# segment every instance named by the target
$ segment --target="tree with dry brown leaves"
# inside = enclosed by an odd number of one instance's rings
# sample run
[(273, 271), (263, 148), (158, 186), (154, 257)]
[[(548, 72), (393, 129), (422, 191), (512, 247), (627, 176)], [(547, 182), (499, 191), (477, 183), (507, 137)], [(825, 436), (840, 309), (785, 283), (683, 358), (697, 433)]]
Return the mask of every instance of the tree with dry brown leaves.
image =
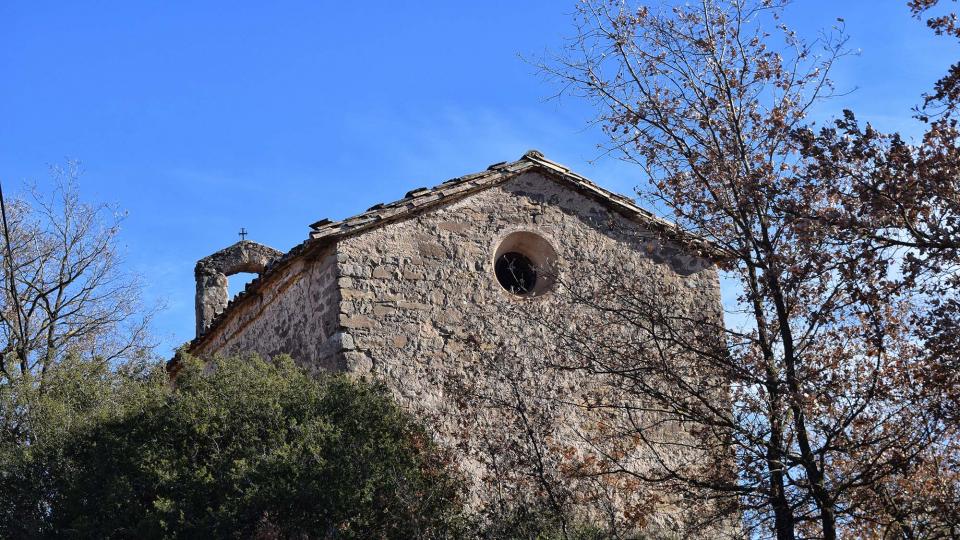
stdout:
[[(637, 191), (649, 204), (666, 209), (684, 235), (709, 242), (715, 250), (700, 255), (714, 259), (738, 292), (725, 325), (706, 307), (683, 306), (676, 291), (622, 271), (614, 254), (595, 270), (603, 284), (561, 283), (561, 291), (591, 314), (580, 319), (532, 313), (564, 343), (564, 355), (546, 360), (545, 369), (576, 370), (600, 378), (623, 392), (589, 405), (610, 411), (618, 427), (598, 436), (586, 434), (599, 456), (583, 474), (627, 476), (652, 489), (668, 486), (690, 500), (702, 501), (703, 520), (738, 517), (747, 534), (785, 539), (847, 536), (915, 537), (951, 534), (942, 523), (919, 529), (911, 521), (922, 500), (898, 501), (897, 485), (921, 467), (939, 473), (948, 463), (931, 459), (956, 435), (940, 415), (942, 392), (924, 382), (940, 365), (912, 332), (911, 317), (916, 311), (916, 281), (903, 276), (896, 251), (858, 234), (859, 229), (834, 226), (819, 217), (848, 211), (825, 175), (810, 174), (802, 132), (812, 105), (834, 94), (829, 75), (833, 63), (846, 54), (842, 24), (808, 42), (780, 22), (784, 3), (770, 0), (708, 0), (669, 7), (634, 6), (620, 1), (588, 0), (580, 4), (579, 32), (559, 58), (542, 66), (568, 93), (593, 101), (609, 141), (606, 150), (643, 170), (650, 181)], [(695, 436), (682, 443), (695, 452), (678, 453), (677, 442), (651, 436), (668, 422)], [(658, 466), (643, 470), (620, 458), (639, 445)], [(660, 245), (672, 245), (676, 238), (660, 236)]]
[[(928, 411), (934, 411), (938, 436), (928, 448), (896, 475), (862, 493), (862, 503), (896, 522), (902, 537), (960, 537), (960, 446), (956, 440), (960, 423), (960, 293), (960, 131), (957, 124), (960, 111), (960, 63), (954, 63), (912, 113), (924, 130), (918, 141), (908, 140), (896, 133), (882, 133), (862, 122), (849, 109), (829, 127), (817, 131), (802, 128), (795, 133), (806, 161), (803, 173), (811, 184), (822, 188), (836, 204), (807, 215), (848, 242), (851, 254), (882, 253), (894, 263), (904, 285), (916, 298), (906, 320), (922, 369), (912, 382)], [(938, 35), (960, 39), (957, 16), (937, 0), (913, 0), (908, 3), (909, 11)]]

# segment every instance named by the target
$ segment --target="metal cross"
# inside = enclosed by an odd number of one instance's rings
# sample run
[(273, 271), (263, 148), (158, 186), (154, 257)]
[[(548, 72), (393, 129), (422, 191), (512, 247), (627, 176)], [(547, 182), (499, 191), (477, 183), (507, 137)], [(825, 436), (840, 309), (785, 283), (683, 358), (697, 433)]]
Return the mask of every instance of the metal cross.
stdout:
[(247, 230), (246, 229), (242, 227), (239, 233), (238, 233), (241, 239), (241, 241), (245, 240), (245, 239), (248, 234)]

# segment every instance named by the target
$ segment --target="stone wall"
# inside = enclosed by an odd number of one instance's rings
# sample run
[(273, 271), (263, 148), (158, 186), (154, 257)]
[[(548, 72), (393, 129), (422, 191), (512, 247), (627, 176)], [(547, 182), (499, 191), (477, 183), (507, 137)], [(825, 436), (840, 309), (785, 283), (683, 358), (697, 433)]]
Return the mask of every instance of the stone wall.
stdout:
[(196, 336), (200, 336), (210, 325), (216, 316), (225, 310), (229, 300), (228, 276), (242, 272), (261, 273), (271, 261), (282, 257), (282, 253), (274, 249), (252, 241), (242, 240), (232, 245), (198, 261), (195, 267), (196, 291), (195, 303), (196, 317)]
[[(341, 292), (340, 324), (343, 328), (346, 368), (387, 382), (403, 405), (431, 423), (443, 441), (463, 454), (462, 467), (478, 482), (477, 497), (490, 505), (502, 500), (532, 499), (570, 501), (582, 496), (592, 499), (592, 512), (610, 511), (610, 519), (622, 518), (625, 507), (647, 501), (623, 499), (624, 487), (595, 481), (570, 481), (568, 463), (590, 455), (583, 434), (603, 419), (584, 406), (594, 395), (609, 395), (612, 390), (569, 371), (550, 369), (542, 360), (560, 355), (559, 344), (543, 321), (576, 321), (572, 306), (558, 290), (536, 298), (518, 297), (501, 288), (493, 274), (494, 254), (500, 241), (515, 231), (531, 231), (546, 239), (557, 253), (560, 281), (583, 284), (595, 279), (602, 264), (641, 279), (668, 285), (681, 309), (706, 311), (720, 316), (717, 272), (703, 261), (686, 256), (678, 246), (662, 245), (633, 222), (609, 212), (607, 207), (536, 173), (530, 173), (435, 211), (340, 241), (338, 249)], [(673, 530), (682, 519), (683, 510), (661, 494), (656, 527)], [(677, 439), (685, 436), (679, 432), (662, 436)]]
[[(604, 291), (604, 275), (616, 274), (624, 286), (648, 286), (682, 312), (704, 314), (720, 321), (719, 285), (715, 268), (676, 245), (661, 242), (640, 225), (609, 210), (607, 206), (538, 173), (528, 172), (505, 183), (415, 217), (341, 239), (312, 261), (301, 257), (267, 279), (259, 297), (240, 304), (202, 343), (199, 354), (253, 351), (265, 355), (287, 353), (316, 369), (346, 370), (361, 376), (386, 382), (403, 406), (427, 422), (445, 445), (458, 453), (460, 466), (473, 482), (473, 503), (479, 507), (498, 508), (521, 502), (579, 508), (612, 524), (627, 520), (642, 509), (651, 516), (643, 521), (649, 532), (679, 531), (686, 516), (694, 515), (673, 493), (649, 493), (617, 479), (577, 476), (578, 467), (596, 455), (588, 434), (617, 421), (589, 404), (598, 399), (619, 400), (618, 390), (601, 380), (550, 364), (568, 353), (556, 330), (591, 331), (592, 319), (570, 302), (570, 292), (578, 288)], [(557, 285), (539, 297), (519, 297), (501, 288), (494, 275), (494, 256), (502, 239), (518, 231), (532, 232), (546, 240), (557, 254)], [(654, 437), (677, 442), (688, 436), (680, 426), (663, 424), (655, 428)], [(627, 458), (641, 472), (650, 459), (641, 452)], [(608, 326), (612, 341), (634, 339)]]
[(313, 256), (296, 258), (288, 266), (271, 275), (255, 298), (251, 298), (237, 306), (227, 318), (210, 331), (211, 335), (205, 337), (202, 346), (193, 352), (200, 355), (224, 354), (253, 352), (265, 357), (286, 353), (316, 369), (339, 370), (344, 366), (339, 362), (340, 336), (337, 330), (337, 316), (339, 312), (340, 298), (337, 285), (337, 261), (334, 245)]

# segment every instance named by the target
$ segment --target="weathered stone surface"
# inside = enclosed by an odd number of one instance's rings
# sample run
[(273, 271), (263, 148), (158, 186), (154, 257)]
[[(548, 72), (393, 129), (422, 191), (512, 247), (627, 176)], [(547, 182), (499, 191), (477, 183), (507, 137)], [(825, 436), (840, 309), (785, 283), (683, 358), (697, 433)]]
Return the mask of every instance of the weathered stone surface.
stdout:
[[(407, 219), (393, 222), (333, 241), (320, 256), (290, 264), (260, 288), (260, 297), (236, 306), (193, 351), (200, 354), (252, 351), (267, 355), (286, 353), (316, 369), (343, 370), (386, 382), (402, 405), (432, 426), (441, 441), (461, 454), (460, 464), (474, 481), (473, 492), (476, 504), (493, 503), (498, 497), (523, 498), (532, 490), (530, 465), (510, 452), (529, 443), (520, 419), (508, 405), (519, 390), (529, 393), (528, 413), (539, 421), (537, 435), (549, 454), (550, 474), (563, 475), (564, 459), (582, 457), (591, 451), (581, 434), (603, 421), (599, 413), (584, 405), (597, 392), (609, 392), (573, 372), (544, 374), (543, 359), (558, 353), (559, 344), (546, 329), (524, 319), (526, 312), (574, 324), (576, 307), (563, 295), (551, 290), (536, 298), (514, 296), (497, 283), (493, 257), (502, 238), (517, 231), (528, 231), (545, 239), (556, 252), (558, 272), (563, 279), (590, 285), (596, 281), (595, 269), (613, 260), (624, 272), (671, 292), (685, 309), (721, 314), (717, 272), (707, 260), (692, 256), (682, 246), (665, 243), (641, 224), (539, 172), (525, 172), (508, 181)], [(592, 480), (572, 481), (568, 489), (581, 491), (597, 504), (624, 510), (645, 493), (625, 495)], [(665, 531), (682, 518), (683, 506), (664, 493), (655, 526)], [(666, 431), (667, 437), (682, 438), (683, 430)]]
[(341, 292), (337, 285), (337, 259), (335, 251), (332, 247), (311, 258), (300, 258), (272, 275), (270, 280), (261, 286), (257, 296), (239, 304), (229, 312), (229, 316), (210, 329), (204, 339), (204, 346), (192, 350), (197, 354), (204, 355), (252, 352), (265, 356), (288, 353), (299, 359), (309, 359), (309, 365), (316, 369), (339, 370), (343, 368), (341, 353), (344, 341), (338, 338)]
[(391, 279), (395, 277), (395, 269), (391, 267), (385, 266), (379, 266), (374, 269), (372, 273), (372, 277), (378, 279)]
[(215, 317), (225, 309), (229, 300), (228, 283), (227, 276), (243, 272), (260, 273), (271, 261), (283, 256), (282, 252), (255, 242), (242, 240), (199, 261), (195, 267), (196, 289), (196, 335), (200, 336), (210, 325)]
[(364, 316), (341, 316), (340, 321), (340, 325), (344, 328), (348, 329), (369, 328), (374, 327), (374, 321)]

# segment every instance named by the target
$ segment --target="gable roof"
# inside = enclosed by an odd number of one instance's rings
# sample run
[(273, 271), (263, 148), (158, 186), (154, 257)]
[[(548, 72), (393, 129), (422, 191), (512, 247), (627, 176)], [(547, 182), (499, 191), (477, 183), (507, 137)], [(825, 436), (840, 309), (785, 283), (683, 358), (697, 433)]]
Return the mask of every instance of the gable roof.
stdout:
[(454, 178), (432, 188), (419, 188), (409, 191), (404, 198), (393, 202), (376, 204), (363, 213), (339, 221), (321, 220), (310, 225), (311, 229), (310, 240), (351, 236), (365, 230), (408, 218), (436, 205), (445, 204), (483, 190), (503, 183), (527, 171), (540, 170), (572, 188), (604, 203), (629, 217), (637, 218), (645, 224), (656, 229), (676, 230), (676, 226), (639, 207), (629, 198), (606, 190), (584, 177), (573, 172), (565, 166), (547, 159), (539, 151), (530, 150), (517, 161), (493, 164), (485, 171)]
[(363, 213), (337, 221), (323, 219), (310, 225), (311, 230), (308, 239), (269, 264), (259, 276), (248, 283), (244, 290), (231, 299), (224, 311), (215, 318), (205, 332), (189, 343), (188, 350), (203, 342), (236, 307), (256, 295), (263, 283), (279, 270), (305, 254), (327, 246), (342, 238), (356, 235), (385, 225), (414, 217), (434, 207), (445, 205), (486, 189), (502, 184), (528, 171), (538, 171), (582, 194), (596, 200), (611, 209), (691, 249), (692, 254), (716, 260), (722, 257), (720, 251), (712, 244), (692, 234), (683, 231), (670, 221), (658, 217), (635, 204), (632, 199), (605, 189), (561, 164), (547, 159), (540, 151), (530, 150), (517, 161), (496, 163), (481, 172), (450, 179), (432, 188), (419, 188), (409, 191), (404, 198), (393, 202), (376, 204)]

